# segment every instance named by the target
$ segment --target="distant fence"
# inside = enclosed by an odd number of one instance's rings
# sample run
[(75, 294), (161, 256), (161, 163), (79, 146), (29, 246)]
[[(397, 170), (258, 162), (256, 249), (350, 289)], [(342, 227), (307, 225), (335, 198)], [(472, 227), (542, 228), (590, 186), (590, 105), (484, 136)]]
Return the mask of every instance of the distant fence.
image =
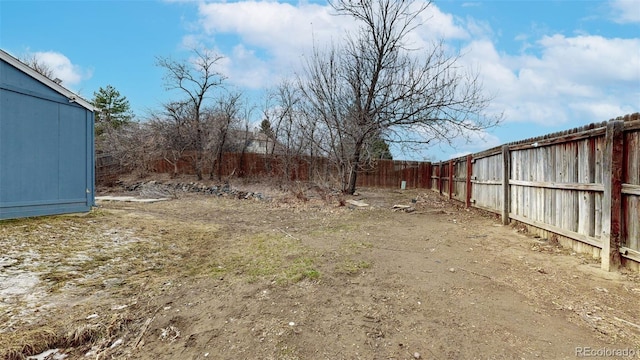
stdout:
[(622, 263), (638, 270), (640, 262), (640, 114), (636, 113), (614, 120), (508, 144), (468, 156), (432, 164), (431, 189), (467, 205), (500, 214), (505, 225), (512, 219), (526, 224), (545, 237), (554, 236), (579, 251), (591, 250), (595, 256), (601, 258), (603, 269), (609, 269)]
[(366, 187), (376, 187), (399, 188), (405, 183), (406, 188), (430, 188), (431, 162), (425, 162), (398, 161), (388, 160), (378, 160), (370, 171), (364, 171), (358, 174), (357, 182), (357, 186)]
[(121, 166), (118, 158), (110, 154), (102, 153), (97, 153), (95, 157), (95, 176), (97, 185), (111, 186), (116, 183), (120, 175), (127, 171)]
[[(270, 155), (251, 153), (224, 153), (222, 159), (220, 173), (222, 177), (237, 176), (235, 177), (259, 178), (266, 177), (287, 179), (295, 181), (318, 181), (337, 178), (337, 171), (331, 162), (325, 158), (311, 157), (287, 157), (279, 155)], [(376, 187), (399, 188), (404, 180), (406, 188), (430, 188), (431, 163), (427, 162), (382, 160), (376, 160), (372, 166), (366, 170), (359, 172), (356, 185), (360, 187)], [(177, 172), (181, 174), (193, 174), (193, 170), (187, 160), (188, 154), (177, 163)], [(174, 171), (174, 166), (165, 160), (159, 160), (153, 167), (157, 172), (170, 173)], [(203, 174), (211, 174), (213, 164), (209, 163), (203, 167)]]

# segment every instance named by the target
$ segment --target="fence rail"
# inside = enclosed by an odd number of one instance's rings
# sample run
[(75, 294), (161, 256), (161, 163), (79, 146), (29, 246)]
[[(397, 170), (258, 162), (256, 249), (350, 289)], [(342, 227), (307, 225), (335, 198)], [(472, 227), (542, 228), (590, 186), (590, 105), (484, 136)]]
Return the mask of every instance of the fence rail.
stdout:
[(501, 214), (504, 225), (513, 220), (526, 224), (545, 236), (557, 236), (578, 251), (589, 251), (601, 258), (602, 268), (609, 270), (623, 264), (638, 269), (640, 264), (640, 115), (636, 113), (610, 121), (509, 144), (464, 157), (432, 164), (431, 189), (456, 200), (462, 201), (469, 207), (474, 207)]

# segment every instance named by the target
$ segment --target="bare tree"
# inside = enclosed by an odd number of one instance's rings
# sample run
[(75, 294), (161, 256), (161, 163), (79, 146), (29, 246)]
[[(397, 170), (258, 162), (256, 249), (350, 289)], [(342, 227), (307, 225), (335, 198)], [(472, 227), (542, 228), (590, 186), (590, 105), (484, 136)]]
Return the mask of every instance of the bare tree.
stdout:
[[(245, 166), (245, 156), (250, 140), (250, 125), (249, 116), (244, 116), (240, 128), (240, 136), (236, 139), (240, 145), (237, 150), (240, 154), (238, 165), (239, 170), (238, 175), (239, 177), (243, 177), (246, 175)], [(250, 115), (247, 111), (244, 115)]]
[(347, 192), (351, 154), (351, 146), (347, 131), (349, 125), (346, 108), (352, 100), (348, 88), (341, 83), (341, 71), (338, 60), (338, 48), (333, 44), (325, 53), (316, 48), (308, 61), (305, 76), (299, 78), (299, 85), (305, 98), (305, 114), (308, 123), (313, 130), (314, 147), (318, 149), (320, 154), (324, 155), (330, 159), (338, 173), (342, 190)]
[(205, 140), (201, 120), (202, 111), (205, 104), (205, 100), (210, 97), (210, 92), (217, 87), (221, 87), (226, 77), (216, 70), (218, 63), (223, 57), (205, 49), (201, 50), (197, 49), (193, 49), (193, 58), (188, 61), (178, 61), (162, 57), (157, 57), (156, 61), (156, 65), (165, 69), (165, 86), (167, 90), (180, 90), (186, 97), (185, 102), (189, 104), (192, 108), (193, 115), (191, 127), (196, 130), (195, 140), (193, 145), (195, 157), (195, 170), (198, 180), (202, 180), (202, 173), (204, 158)]
[(96, 145), (96, 148), (117, 158), (122, 166), (140, 177), (146, 176), (149, 172), (153, 171), (153, 165), (156, 158), (157, 140), (149, 125), (145, 123), (130, 122), (120, 127), (104, 133)]
[(217, 99), (215, 107), (206, 111), (205, 124), (208, 140), (207, 147), (210, 151), (212, 155), (212, 164), (211, 168), (210, 179), (214, 179), (214, 172), (220, 181), (222, 177), (222, 163), (223, 155), (229, 136), (230, 130), (237, 127), (241, 123), (240, 115), (242, 110), (243, 102), (241, 93), (230, 93)]
[(19, 60), (27, 65), (33, 69), (37, 72), (54, 81), (54, 70), (50, 66), (46, 64), (42, 61), (34, 54), (30, 54), (21, 56), (20, 56)]
[[(156, 152), (166, 161), (173, 166), (172, 178), (178, 175), (178, 162), (182, 159), (188, 150), (193, 150), (197, 133), (197, 129), (193, 127), (193, 123), (191, 120), (194, 116), (189, 102), (169, 102), (163, 105), (163, 110), (159, 113), (152, 113), (148, 123), (155, 139)], [(198, 158), (195, 154), (187, 157), (194, 171), (197, 167)]]
[(302, 155), (308, 155), (308, 145), (312, 142), (305, 137), (304, 128), (304, 119), (301, 104), (301, 95), (300, 91), (292, 82), (285, 80), (269, 92), (263, 113), (264, 119), (261, 125), (261, 131), (266, 135), (267, 139), (273, 141), (273, 146), (268, 147), (271, 156), (277, 151), (278, 155), (281, 160), (282, 173), (284, 180), (291, 180), (292, 172), (297, 171), (297, 164)]
[(342, 182), (343, 191), (353, 194), (355, 190), (357, 174), (366, 157), (363, 153), (376, 137), (389, 142), (424, 145), (436, 141), (450, 141), (457, 137), (497, 125), (501, 119), (484, 114), (490, 99), (484, 96), (478, 74), (468, 73), (460, 67), (460, 54), (450, 55), (441, 41), (422, 53), (409, 48), (408, 35), (420, 25), (420, 16), (430, 4), (421, 1), (401, 0), (336, 0), (329, 2), (339, 15), (350, 16), (360, 24), (358, 32), (347, 35), (343, 43), (322, 51), (316, 48), (306, 64), (306, 76), (300, 77), (300, 85), (314, 119), (320, 122), (328, 137), (322, 145), (343, 173)]

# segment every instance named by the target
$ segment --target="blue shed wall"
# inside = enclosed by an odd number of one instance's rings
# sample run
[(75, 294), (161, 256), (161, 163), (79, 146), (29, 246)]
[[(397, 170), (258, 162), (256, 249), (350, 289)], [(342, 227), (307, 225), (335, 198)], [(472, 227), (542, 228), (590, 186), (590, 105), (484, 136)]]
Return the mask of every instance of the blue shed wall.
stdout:
[(0, 60), (0, 219), (89, 211), (94, 204), (93, 113), (78, 104), (70, 102), (66, 97), (5, 62)]

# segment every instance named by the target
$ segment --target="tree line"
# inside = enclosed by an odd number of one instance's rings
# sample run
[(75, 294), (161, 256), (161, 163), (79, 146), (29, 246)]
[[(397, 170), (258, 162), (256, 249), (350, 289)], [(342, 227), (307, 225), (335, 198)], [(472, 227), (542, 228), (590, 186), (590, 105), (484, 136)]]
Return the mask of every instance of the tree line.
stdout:
[[(193, 48), (189, 60), (176, 60), (169, 57), (156, 57), (156, 65), (163, 69), (165, 89), (178, 95), (176, 100), (165, 103), (142, 122), (134, 122), (126, 99), (110, 86), (95, 93), (97, 149), (118, 155), (123, 164), (145, 172), (158, 156), (177, 167), (178, 160), (187, 158), (199, 180), (204, 178), (203, 169), (211, 168), (210, 178), (220, 177), (221, 156), (225, 151), (247, 152), (249, 143), (258, 133), (266, 143), (264, 153), (279, 156), (285, 169), (282, 173), (286, 175), (295, 158), (302, 156), (328, 158), (337, 171), (340, 190), (348, 194), (355, 192), (357, 174), (372, 165), (375, 159), (392, 157), (388, 145), (396, 143), (409, 149), (422, 148), (440, 141), (448, 142), (500, 124), (501, 116), (486, 113), (491, 99), (484, 94), (479, 74), (463, 68), (460, 54), (451, 52), (442, 41), (431, 44), (428, 48), (414, 49), (409, 34), (421, 27), (429, 2), (405, 0), (335, 0), (329, 2), (336, 16), (350, 16), (358, 25), (357, 30), (326, 46), (314, 44), (312, 53), (306, 56), (302, 71), (281, 82), (268, 91), (263, 103), (259, 108), (250, 104), (242, 93), (227, 88), (227, 79), (219, 70), (222, 56), (204, 48)], [(250, 121), (256, 111), (260, 111), (261, 122), (254, 131)]]

